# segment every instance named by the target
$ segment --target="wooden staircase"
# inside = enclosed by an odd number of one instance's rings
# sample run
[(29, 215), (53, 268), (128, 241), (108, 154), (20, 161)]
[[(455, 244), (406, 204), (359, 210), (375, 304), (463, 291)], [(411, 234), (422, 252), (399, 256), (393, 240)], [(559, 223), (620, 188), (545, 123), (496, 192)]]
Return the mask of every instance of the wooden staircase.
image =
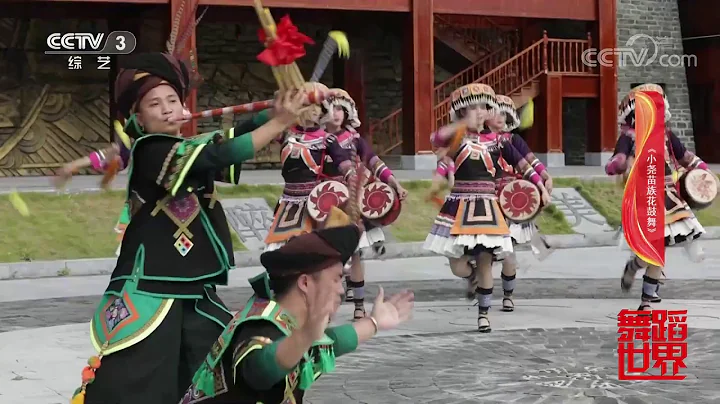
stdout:
[(434, 32), (435, 38), (441, 41), (466, 59), (471, 62), (475, 62), (487, 56), (497, 50), (506, 47), (517, 47), (519, 40), (519, 36), (517, 31), (504, 28), (492, 25), (491, 20), (487, 19), (488, 23), (486, 28), (480, 29), (476, 27), (471, 27), (457, 26), (451, 17), (444, 17), (437, 14), (434, 18)]
[[(580, 75), (590, 75), (594, 74), (591, 68), (582, 63), (582, 52), (592, 46), (591, 38), (573, 40), (548, 38), (545, 32), (543, 38), (513, 56), (498, 63), (495, 67), (478, 74), (479, 69), (475, 64), (467, 70), (475, 69), (475, 75), (465, 71), (435, 87), (434, 128), (428, 128), (428, 135), (439, 128), (450, 123), (450, 95), (456, 88), (469, 83), (484, 83), (490, 85), (497, 94), (508, 95), (515, 100), (517, 106), (524, 105), (528, 99), (538, 96), (540, 91), (539, 80), (541, 75), (549, 73)], [(377, 155), (393, 154), (402, 144), (402, 109), (398, 109), (379, 121), (372, 122), (369, 128)], [(490, 54), (477, 63), (489, 59)]]

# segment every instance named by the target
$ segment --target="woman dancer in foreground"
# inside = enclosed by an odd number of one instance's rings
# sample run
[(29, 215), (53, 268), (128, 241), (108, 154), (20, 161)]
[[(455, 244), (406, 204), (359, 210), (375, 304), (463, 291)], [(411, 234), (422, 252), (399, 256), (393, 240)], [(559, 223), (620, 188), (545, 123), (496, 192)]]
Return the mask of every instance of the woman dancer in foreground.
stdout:
[[(314, 105), (304, 111), (297, 124), (287, 131), (281, 153), (282, 174), (285, 184), (283, 192), (275, 208), (274, 219), (265, 241), (265, 251), (271, 251), (279, 248), (291, 238), (322, 227), (323, 223), (312, 218), (307, 209), (309, 195), (319, 183), (330, 178), (326, 173), (329, 165), (337, 165), (337, 171), (347, 179), (353, 177), (356, 171), (348, 153), (339, 145), (334, 136), (328, 136), (327, 132), (321, 127), (322, 109), (319, 105)], [(327, 87), (319, 83), (309, 82), (304, 85), (309, 92), (317, 90), (327, 92)]]
[[(707, 170), (707, 164), (694, 154), (686, 149), (682, 143), (668, 127), (665, 134), (665, 200), (665, 246), (683, 245), (692, 261), (702, 260), (702, 252), (700, 246), (693, 242), (706, 232), (675, 187), (674, 172), (677, 164), (689, 170), (697, 168)], [(606, 166), (607, 175), (621, 175), (628, 171), (635, 155), (635, 92), (646, 91), (655, 91), (665, 96), (661, 86), (654, 84), (644, 84), (631, 90), (621, 103), (619, 110), (620, 135), (616, 144), (614, 154)], [(651, 265), (634, 254), (626, 263), (621, 280), (621, 289), (627, 293), (631, 288), (638, 270), (645, 269), (640, 304), (638, 310), (650, 310), (662, 273), (663, 268)], [(665, 98), (665, 112), (666, 124), (669, 124), (670, 115), (668, 102)]]
[[(407, 192), (401, 185), (386, 164), (373, 152), (371, 147), (354, 129), (360, 126), (356, 104), (347, 92), (341, 89), (330, 89), (330, 97), (323, 102), (323, 107), (325, 130), (336, 137), (339, 144), (351, 156), (355, 154), (359, 157), (360, 162), (369, 172), (371, 176), (389, 185), (396, 190), (401, 201), (407, 197)], [(365, 270), (362, 261), (363, 250), (372, 249), (377, 256), (383, 254), (385, 237), (382, 228), (376, 227), (367, 219), (363, 219), (364, 230), (361, 236), (357, 251), (350, 260), (350, 273), (346, 278), (346, 301), (354, 301), (355, 308), (353, 316), (355, 320), (363, 318), (366, 314), (364, 303)], [(331, 169), (335, 169), (336, 165), (330, 165)], [(335, 176), (331, 172), (329, 176)]]
[[(502, 172), (501, 157), (515, 167), (524, 177), (539, 187), (544, 202), (549, 204), (550, 198), (539, 176), (508, 140), (495, 133), (480, 134), (486, 120), (492, 117), (492, 111), (497, 108), (494, 91), (489, 86), (481, 84), (471, 84), (458, 89), (452, 94), (451, 117), (454, 123), (439, 129), (431, 138), (433, 145), (439, 148), (448, 147), (460, 138), (458, 149), (451, 148), (450, 157), (454, 158), (456, 169), (454, 186), (445, 201), (425, 241), (424, 248), (449, 258), (452, 273), (468, 280), (468, 291), (475, 291), (478, 301), (478, 332), (491, 332), (488, 312), (491, 305), (493, 287), (492, 262), (494, 257), (504, 257), (513, 251), (512, 240), (506, 219), (497, 202), (495, 182)], [(471, 267), (468, 261), (474, 257), (477, 263), (477, 269)]]

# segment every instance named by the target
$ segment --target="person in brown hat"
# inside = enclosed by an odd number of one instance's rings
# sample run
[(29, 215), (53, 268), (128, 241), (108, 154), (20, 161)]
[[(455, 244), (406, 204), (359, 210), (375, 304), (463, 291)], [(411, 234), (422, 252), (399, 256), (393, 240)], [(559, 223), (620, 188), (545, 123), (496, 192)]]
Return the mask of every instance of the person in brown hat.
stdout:
[(260, 259), (267, 272), (250, 279), (255, 294), (230, 323), (210, 351), (180, 404), (201, 403), (206, 404), (239, 403), (301, 403), (304, 394), (319, 376), (334, 370), (336, 358), (353, 351), (380, 331), (394, 328), (409, 318), (412, 313), (414, 294), (407, 290), (385, 300), (381, 287), (372, 311), (368, 316), (353, 323), (327, 328), (331, 317), (340, 305), (344, 291), (342, 282), (344, 265), (356, 251), (361, 234), (360, 229), (353, 224), (315, 231), (295, 237), (279, 249), (263, 253)]
[(217, 131), (190, 138), (180, 136), (181, 124), (172, 120), (183, 115), (183, 102), (189, 90), (189, 71), (183, 63), (169, 54), (150, 53), (128, 56), (118, 73), (115, 92), (118, 111), (125, 120), (124, 132), (133, 139), (129, 171), (127, 201), (131, 218), (125, 232), (116, 266), (91, 322), (91, 340), (98, 353), (84, 370), (82, 384), (74, 396), (72, 404), (175, 404), (180, 399), (205, 355), (233, 315), (217, 296), (216, 285), (228, 284), (228, 270), (234, 267), (232, 243), (227, 220), (216, 195), (214, 181), (238, 182), (240, 164), (266, 145), (296, 121), (306, 97), (300, 92), (280, 96), (272, 118), (251, 132)]

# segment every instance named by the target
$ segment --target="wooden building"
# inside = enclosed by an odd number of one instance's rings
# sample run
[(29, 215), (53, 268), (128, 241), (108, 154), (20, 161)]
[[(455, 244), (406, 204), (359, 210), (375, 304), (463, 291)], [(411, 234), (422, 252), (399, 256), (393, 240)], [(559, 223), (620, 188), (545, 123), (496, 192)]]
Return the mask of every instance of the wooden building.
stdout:
[[(583, 51), (616, 47), (616, 1), (597, 0), (508, 0), (470, 2), (455, 0), (265, 0), (276, 19), (289, 13), (296, 25), (320, 42), (331, 28), (347, 31), (352, 49), (349, 61), (336, 60), (323, 79), (326, 84), (345, 87), (357, 102), (363, 124), (360, 132), (372, 141), (378, 153), (404, 168), (432, 169), (435, 165), (428, 134), (448, 120), (449, 95), (456, 87), (476, 81), (491, 85), (497, 93), (510, 95), (520, 104), (532, 97), (535, 103), (535, 124), (526, 137), (530, 145), (549, 166), (565, 165), (563, 134), (568, 117), (563, 101), (580, 98), (588, 104), (573, 131), (584, 133), (585, 164), (601, 165), (601, 153), (611, 152), (616, 138), (617, 73), (614, 67), (592, 67), (584, 64)], [(39, 51), (51, 25), (57, 32), (77, 32), (126, 30), (136, 33), (139, 51), (162, 51), (170, 23), (182, 0), (84, 0), (80, 1), (46, 0), (14, 2), (0, 0), (0, 132), (0, 176), (27, 175), (50, 175), (55, 168), (110, 140), (114, 67), (109, 71), (68, 72), (64, 58), (51, 61)], [(249, 43), (258, 24), (249, 0), (200, 0), (200, 6), (211, 6), (191, 39), (207, 86), (187, 101), (194, 110), (261, 99), (272, 94), (266, 79), (257, 91), (258, 83), (270, 70), (239, 56), (249, 47), (259, 54), (262, 45)], [(81, 31), (76, 20), (105, 21)], [(306, 75), (314, 62), (311, 51), (301, 67)], [(200, 123), (201, 130), (223, 122)], [(272, 152), (259, 160), (273, 161)], [(381, 55), (378, 43), (388, 44)], [(305, 31), (307, 25), (317, 28), (317, 32)], [(238, 38), (245, 41), (226, 45)]]
[(687, 59), (686, 68), (696, 149), (704, 160), (711, 163), (720, 163), (720, 72), (718, 68), (720, 64), (720, 32), (717, 27), (717, 17), (720, 13), (720, 2), (712, 0), (680, 0), (678, 3), (682, 30), (684, 54), (692, 58)]

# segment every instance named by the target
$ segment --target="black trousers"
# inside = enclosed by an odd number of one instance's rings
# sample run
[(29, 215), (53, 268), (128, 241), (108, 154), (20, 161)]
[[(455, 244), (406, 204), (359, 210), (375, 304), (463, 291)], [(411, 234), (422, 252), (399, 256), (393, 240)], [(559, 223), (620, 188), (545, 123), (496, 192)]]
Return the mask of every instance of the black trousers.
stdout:
[[(191, 383), (194, 374), (223, 330), (219, 324), (200, 314), (195, 309), (195, 304), (205, 306), (196, 300), (176, 299), (164, 320), (153, 333), (139, 343), (105, 357), (96, 373), (96, 379), (87, 386), (85, 404), (177, 404)], [(232, 318), (225, 312), (225, 324)]]

